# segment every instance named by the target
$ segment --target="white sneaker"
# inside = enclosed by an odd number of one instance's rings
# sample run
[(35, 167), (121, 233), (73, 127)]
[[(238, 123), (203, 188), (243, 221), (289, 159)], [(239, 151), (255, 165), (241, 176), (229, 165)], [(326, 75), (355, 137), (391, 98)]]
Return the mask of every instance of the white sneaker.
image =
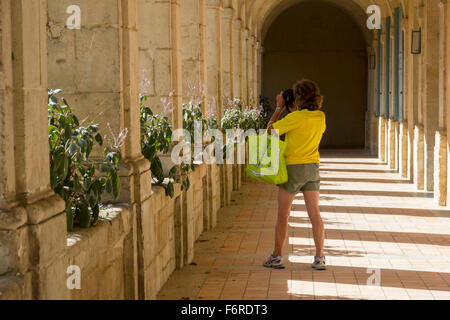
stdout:
[(321, 257), (314, 256), (314, 261), (312, 265), (312, 268), (316, 270), (326, 270), (326, 261), (325, 256)]
[(282, 256), (280, 256), (274, 257), (273, 254), (270, 254), (270, 255), (266, 261), (264, 262), (263, 266), (269, 268), (280, 269), (284, 269), (285, 267), (282, 262), (283, 259)]

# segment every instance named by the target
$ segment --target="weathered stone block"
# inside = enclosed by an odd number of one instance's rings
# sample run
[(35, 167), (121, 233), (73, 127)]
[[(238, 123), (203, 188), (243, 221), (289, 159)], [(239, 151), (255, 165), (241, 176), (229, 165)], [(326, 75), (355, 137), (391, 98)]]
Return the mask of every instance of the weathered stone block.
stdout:
[(145, 285), (145, 299), (155, 299), (158, 291), (159, 291), (159, 287), (158, 289), (156, 284), (161, 282), (159, 278), (161, 276), (156, 267), (156, 260), (153, 260), (151, 264), (145, 269), (144, 274), (145, 280), (146, 278)]
[[(38, 298), (43, 300), (64, 299), (70, 299), (71, 293), (67, 286), (67, 279), (70, 275), (66, 273), (70, 263), (69, 257), (60, 256), (59, 258), (53, 260), (52, 263), (45, 267), (37, 269), (38, 277)], [(81, 272), (81, 277), (85, 276), (85, 273)]]
[(120, 63), (118, 30), (114, 28), (107, 28), (105, 29), (95, 29), (94, 31), (82, 29), (77, 34), (75, 43), (76, 49), (76, 57), (77, 61), (75, 69), (74, 80), (79, 91), (86, 93), (109, 92), (120, 92)]
[(67, 226), (65, 213), (62, 213), (46, 221), (39, 224), (30, 226), (30, 238), (32, 257), (31, 263), (36, 266), (38, 264), (41, 266), (45, 266), (54, 260), (56, 256), (62, 255), (66, 247)]
[(139, 178), (140, 180), (139, 189), (140, 187), (140, 200), (143, 201), (147, 199), (151, 196), (152, 192), (152, 184), (151, 182), (152, 178), (151, 171), (149, 170), (142, 173), (141, 173)]
[(142, 243), (143, 251), (140, 253), (143, 254), (143, 258), (144, 266), (148, 266), (155, 257), (157, 252), (156, 248), (157, 244), (156, 242), (157, 226), (155, 218), (159, 211), (152, 210), (151, 206), (151, 202), (146, 202), (142, 208), (143, 209), (141, 218), (142, 220), (142, 233), (139, 237), (142, 239)]
[(27, 300), (32, 299), (31, 286), (31, 273), (27, 273), (24, 275), (19, 277), (15, 276), (0, 276), (0, 300)]
[[(155, 86), (155, 91), (158, 96), (168, 95), (172, 90), (171, 76), (169, 76), (172, 69), (171, 66), (171, 60), (170, 49), (156, 49), (155, 52), (155, 59), (157, 62), (154, 67), (155, 73), (155, 79), (157, 79)], [(157, 104), (161, 104), (160, 102)]]
[(25, 273), (29, 265), (29, 250), (28, 225), (15, 230), (4, 231), (6, 230), (0, 230), (0, 275), (13, 272)]

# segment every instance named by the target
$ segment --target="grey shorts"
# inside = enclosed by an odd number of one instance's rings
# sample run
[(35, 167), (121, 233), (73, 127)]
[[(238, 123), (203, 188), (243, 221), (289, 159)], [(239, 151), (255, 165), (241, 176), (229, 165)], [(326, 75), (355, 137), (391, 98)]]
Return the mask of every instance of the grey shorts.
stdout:
[(319, 163), (313, 163), (311, 164), (287, 165), (288, 178), (288, 182), (278, 186), (284, 189), (288, 192), (292, 194), (297, 194), (304, 191), (320, 191), (320, 180)]

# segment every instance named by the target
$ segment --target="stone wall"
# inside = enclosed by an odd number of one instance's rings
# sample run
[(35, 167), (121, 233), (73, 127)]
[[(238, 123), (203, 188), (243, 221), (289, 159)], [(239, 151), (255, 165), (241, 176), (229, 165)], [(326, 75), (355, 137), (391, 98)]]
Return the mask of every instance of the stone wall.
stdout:
[[(131, 299), (133, 294), (129, 290), (129, 283), (137, 279), (139, 284), (141, 299), (153, 299), (176, 268), (180, 268), (192, 262), (194, 255), (194, 243), (202, 233), (212, 227), (217, 219), (217, 212), (220, 207), (220, 195), (222, 190), (212, 189), (210, 185), (232, 185), (231, 179), (221, 180), (217, 172), (222, 169), (216, 165), (199, 165), (189, 175), (191, 186), (188, 191), (182, 191), (179, 183), (175, 187), (175, 193), (173, 198), (166, 196), (163, 187), (153, 187), (151, 198), (151, 210), (142, 212), (141, 221), (134, 225), (133, 212), (128, 205), (115, 205), (101, 211), (102, 218), (96, 226), (88, 229), (77, 229), (67, 234), (66, 246), (61, 247), (61, 252), (39, 279), (40, 299)], [(0, 276), (0, 299), (28, 299), (32, 296), (26, 292), (28, 278), (9, 275)], [(80, 289), (68, 289), (67, 283), (72, 273), (67, 273), (69, 266), (76, 266), (80, 268)], [(137, 258), (132, 253), (133, 233), (139, 238)], [(137, 273), (129, 272), (135, 258), (139, 259)], [(60, 221), (61, 230), (54, 230), (55, 235), (65, 229), (64, 220)], [(5, 268), (4, 254), (1, 267)]]

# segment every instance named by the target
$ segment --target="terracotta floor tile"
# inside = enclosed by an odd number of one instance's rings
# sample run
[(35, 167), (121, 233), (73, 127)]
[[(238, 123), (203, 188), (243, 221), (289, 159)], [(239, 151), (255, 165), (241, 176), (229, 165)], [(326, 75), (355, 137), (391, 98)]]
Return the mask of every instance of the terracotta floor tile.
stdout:
[(288, 239), (285, 246), (284, 270), (263, 269), (262, 264), (273, 249), (274, 229), (277, 217), (277, 187), (247, 180), (239, 191), (233, 193), (233, 206), (219, 210), (217, 227), (203, 234), (204, 239), (215, 239), (202, 243), (196, 243), (194, 261), (198, 266), (175, 271), (158, 295), (158, 299), (179, 299), (184, 296), (193, 299), (242, 299), (246, 300), (277, 299), (311, 300), (318, 299), (408, 299), (418, 300), (439, 299), (450, 300), (450, 211), (436, 205), (430, 193), (415, 190), (415, 186), (385, 165), (361, 152), (353, 151), (340, 153), (322, 152), (320, 208), (325, 227), (325, 250), (329, 270), (320, 272), (311, 270), (311, 264), (315, 250), (310, 223), (302, 195), (296, 196), (289, 221)]

